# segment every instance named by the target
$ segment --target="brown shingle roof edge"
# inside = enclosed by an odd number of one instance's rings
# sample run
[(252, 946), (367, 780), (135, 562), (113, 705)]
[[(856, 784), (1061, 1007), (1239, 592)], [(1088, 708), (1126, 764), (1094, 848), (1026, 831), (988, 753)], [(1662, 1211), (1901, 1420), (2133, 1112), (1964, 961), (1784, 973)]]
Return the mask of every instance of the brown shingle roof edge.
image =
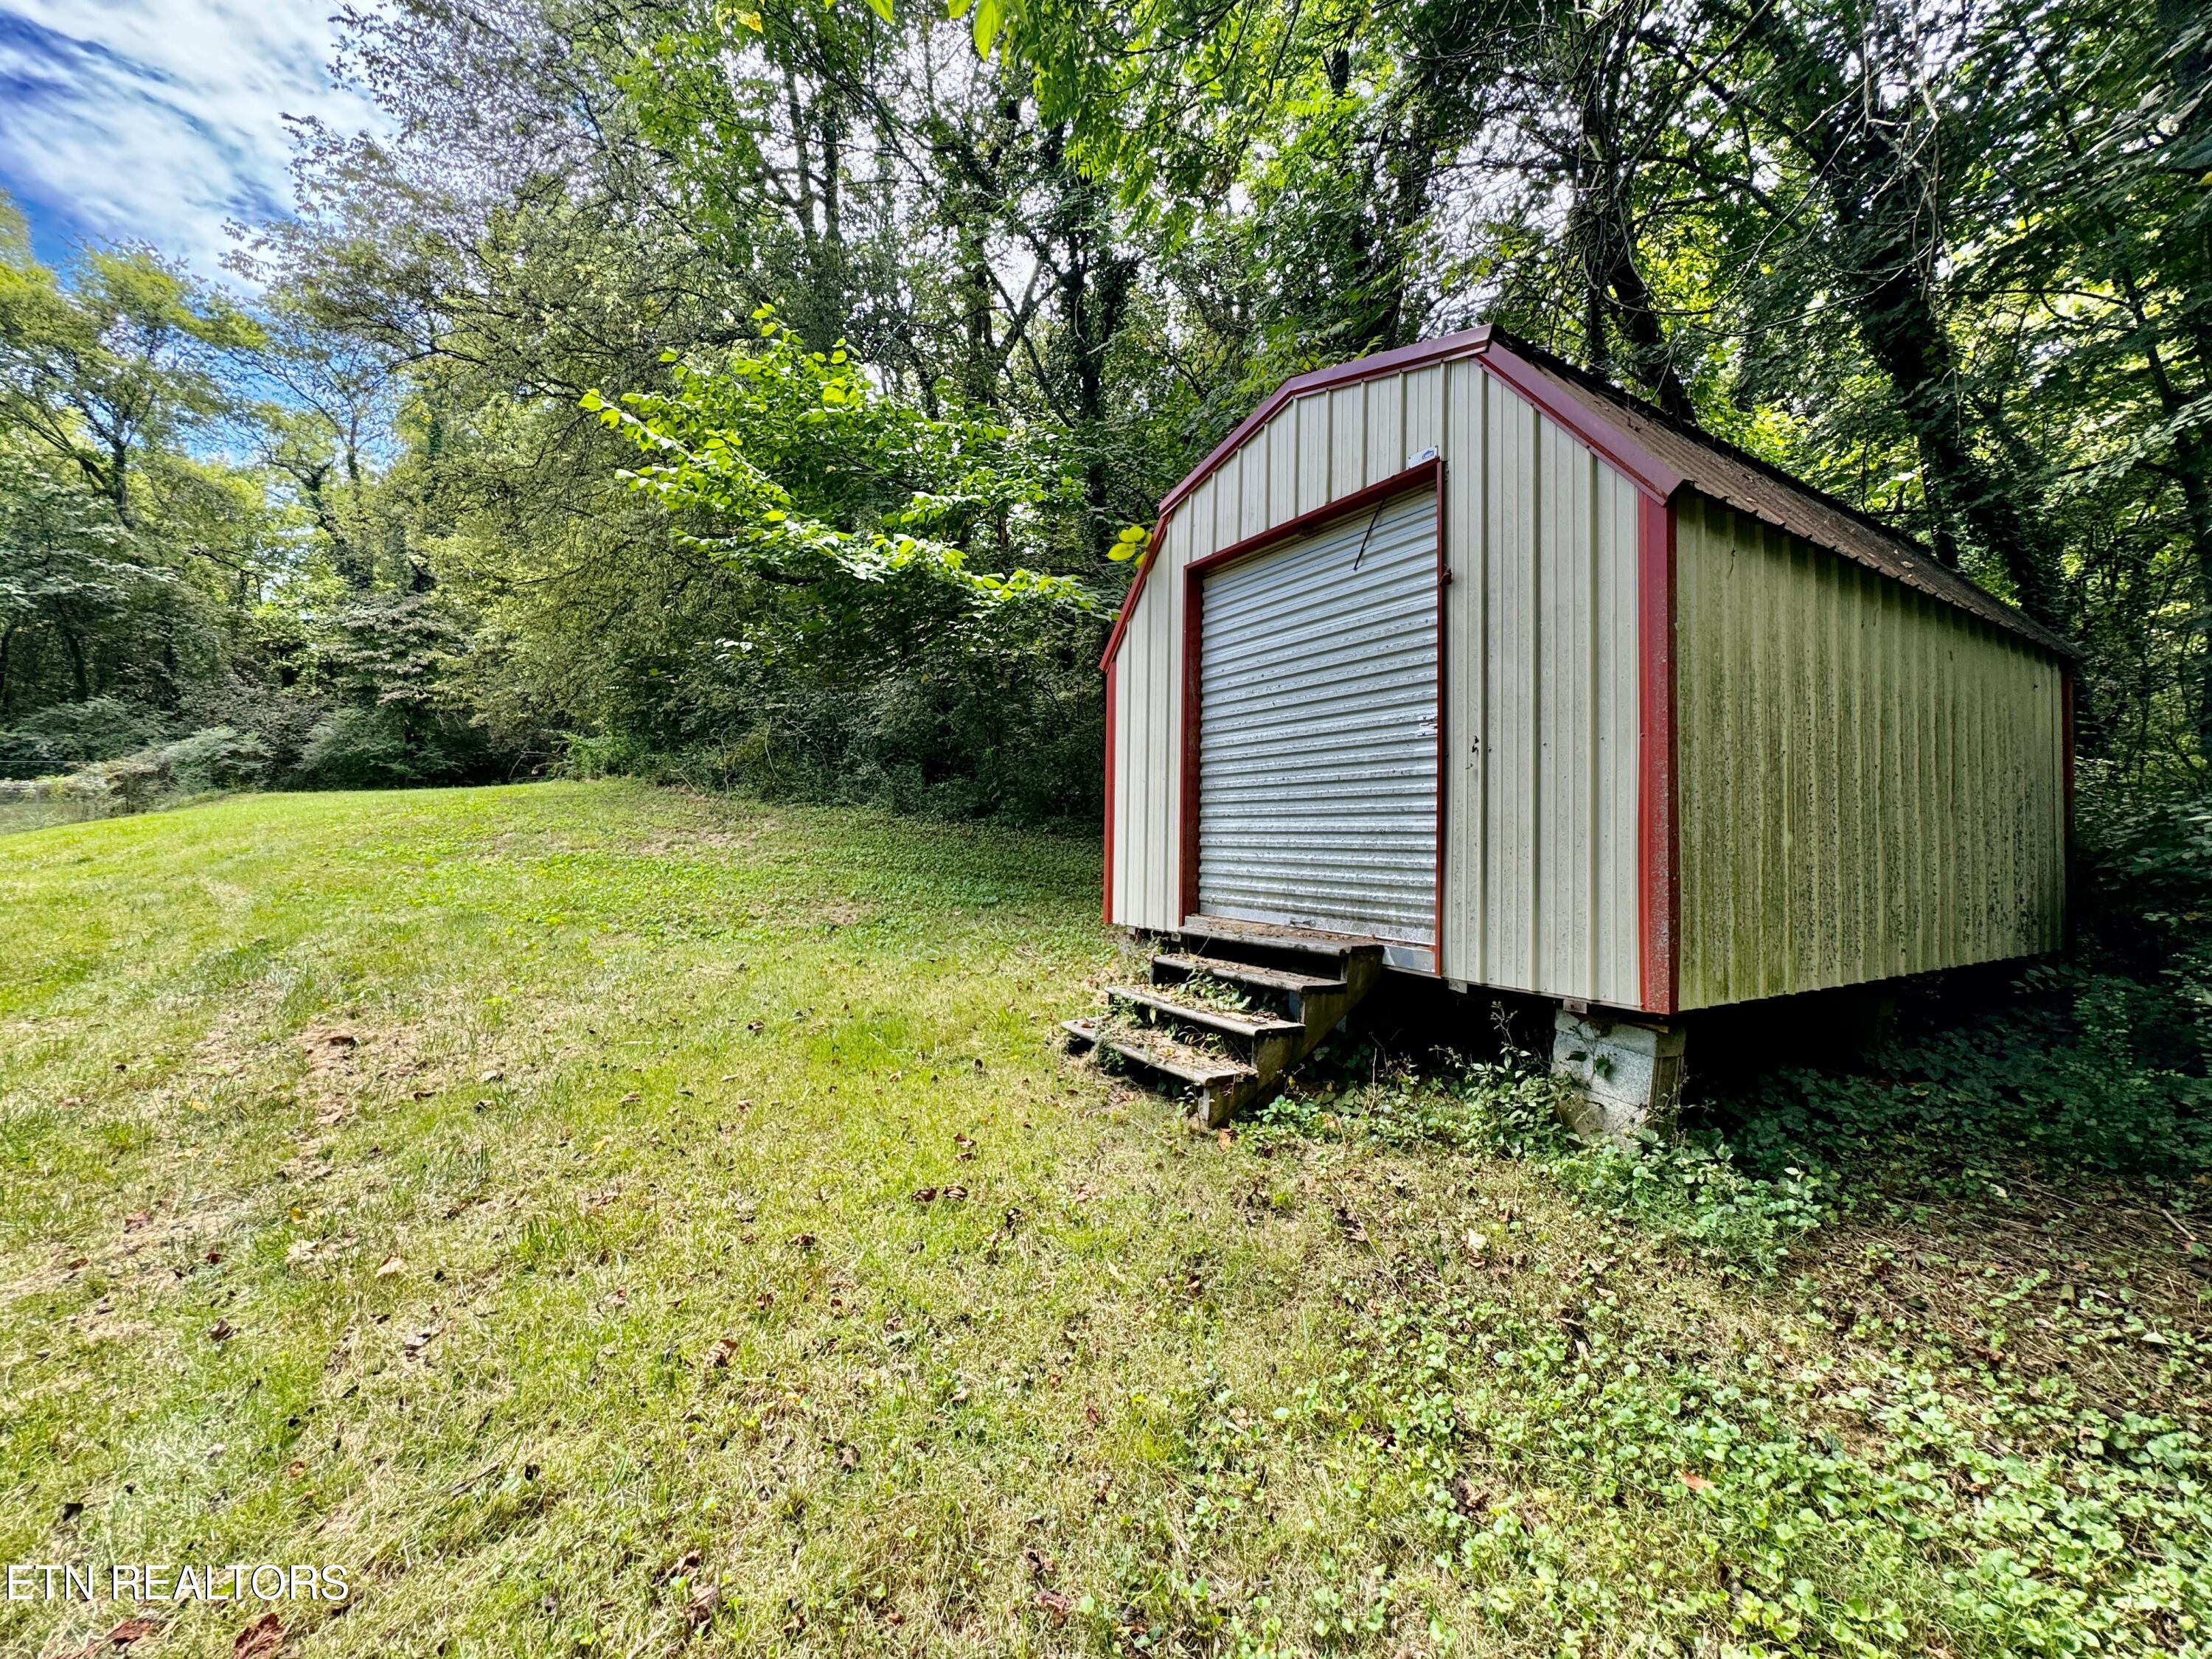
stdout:
[(1881, 521), (1508, 332), (1493, 326), (1481, 355), (1486, 359), (1503, 349), (1601, 425), (1614, 428), (1684, 487), (1841, 555), (2069, 659), (2079, 654), (2069, 641), (1939, 561), (1924, 547)]

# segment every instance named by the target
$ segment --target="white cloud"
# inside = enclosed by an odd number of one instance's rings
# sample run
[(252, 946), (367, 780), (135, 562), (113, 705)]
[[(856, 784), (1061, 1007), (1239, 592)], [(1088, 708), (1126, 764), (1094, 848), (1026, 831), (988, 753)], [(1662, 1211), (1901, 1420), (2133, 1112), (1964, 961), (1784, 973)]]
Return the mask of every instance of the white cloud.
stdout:
[(188, 260), (202, 276), (215, 276), (230, 244), (224, 221), (264, 222), (289, 210), (286, 114), (318, 116), (343, 130), (382, 126), (367, 100), (331, 82), (325, 67), (334, 45), (329, 0), (0, 0), (0, 181), (43, 229), (103, 240), (143, 240)]

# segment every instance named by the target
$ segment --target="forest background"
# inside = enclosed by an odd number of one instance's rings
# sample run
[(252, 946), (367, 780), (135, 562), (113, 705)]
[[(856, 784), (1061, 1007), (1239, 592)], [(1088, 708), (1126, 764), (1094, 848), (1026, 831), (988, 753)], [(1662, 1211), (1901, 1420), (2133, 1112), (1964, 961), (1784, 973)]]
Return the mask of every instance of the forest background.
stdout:
[(336, 72), (389, 118), (377, 138), (298, 123), (295, 217), (240, 229), (230, 280), (216, 284), (145, 247), (84, 247), (61, 270), (40, 264), (13, 211), (0, 216), (0, 776), (94, 773), (107, 796), (252, 785), (398, 785), (609, 770), (962, 816), (1095, 823), (1101, 804), (1101, 643), (1162, 492), (1285, 375), (1480, 321), (1498, 322), (1888, 520), (2080, 645), (2081, 746), (2091, 784), (2141, 799), (2202, 792), (2212, 714), (2212, 17), (2179, 0), (1470, 0), (804, 3), (754, 11), (710, 0), (399, 0), (340, 14)]

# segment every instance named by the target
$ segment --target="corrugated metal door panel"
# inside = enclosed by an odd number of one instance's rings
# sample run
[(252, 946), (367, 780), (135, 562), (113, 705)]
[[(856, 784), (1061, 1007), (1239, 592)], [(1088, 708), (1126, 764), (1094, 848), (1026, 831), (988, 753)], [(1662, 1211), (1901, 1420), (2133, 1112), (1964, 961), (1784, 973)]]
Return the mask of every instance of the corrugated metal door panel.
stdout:
[(1200, 626), (1200, 908), (1206, 914), (1434, 944), (1437, 896), (1437, 531), (1434, 496), (1420, 491), (1206, 578)]

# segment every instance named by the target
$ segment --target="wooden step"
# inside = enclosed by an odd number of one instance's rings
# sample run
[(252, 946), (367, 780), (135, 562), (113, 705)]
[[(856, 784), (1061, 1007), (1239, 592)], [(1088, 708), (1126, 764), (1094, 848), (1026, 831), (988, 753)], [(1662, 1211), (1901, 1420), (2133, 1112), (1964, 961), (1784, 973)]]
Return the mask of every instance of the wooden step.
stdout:
[(1072, 1049), (1079, 1053), (1094, 1046), (1116, 1054), (1133, 1063), (1211, 1095), (1255, 1079), (1256, 1074), (1250, 1066), (1205, 1053), (1158, 1033), (1134, 1034), (1108, 1030), (1098, 1019), (1087, 1018), (1064, 1021), (1061, 1028), (1070, 1035)]
[(1154, 967), (1183, 975), (1203, 975), (1224, 982), (1302, 997), (1346, 994), (1350, 987), (1343, 977), (1322, 977), (1253, 965), (1223, 957), (1165, 953), (1153, 958)]
[(1177, 932), (1184, 938), (1203, 939), (1232, 946), (1249, 946), (1330, 958), (1340, 962), (1357, 957), (1382, 957), (1385, 942), (1370, 936), (1352, 935), (1282, 925), (1194, 915), (1186, 918)]
[(1251, 1043), (1272, 1037), (1301, 1038), (1306, 1030), (1302, 1024), (1265, 1016), (1256, 1018), (1245, 1018), (1240, 1012), (1218, 1008), (1200, 1003), (1182, 1001), (1135, 988), (1116, 986), (1107, 988), (1109, 1002), (1126, 1004), (1178, 1022)]

